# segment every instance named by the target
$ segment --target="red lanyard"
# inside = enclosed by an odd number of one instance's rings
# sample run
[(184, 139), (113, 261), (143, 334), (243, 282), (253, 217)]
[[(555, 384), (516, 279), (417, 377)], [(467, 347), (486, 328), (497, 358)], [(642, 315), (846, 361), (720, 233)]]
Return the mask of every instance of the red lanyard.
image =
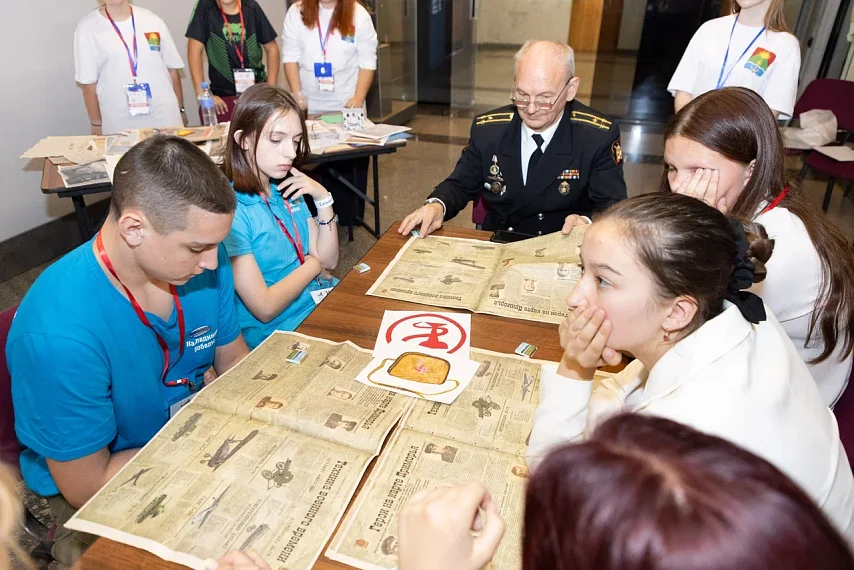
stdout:
[(318, 34), (320, 42), (320, 46), (323, 54), (324, 62), (326, 62), (326, 55), (329, 38), (332, 26), (331, 19), (327, 28), (325, 40), (324, 39), (321, 30), (321, 25), (319, 11), (318, 12)]
[[(164, 363), (160, 381), (167, 387), (187, 386), (192, 390), (196, 389), (187, 377), (172, 381), (166, 381), (166, 376), (170, 368), (170, 353), (168, 345), (164, 338), (154, 329), (142, 308), (129, 289), (119, 278), (103, 245), (102, 235), (99, 231), (96, 238), (96, 248), (103, 263), (110, 273), (122, 286), (139, 320), (154, 333), (164, 354)], [(180, 346), (177, 361), (181, 359), (184, 351), (185, 337), (185, 323), (183, 309), (175, 285), (169, 284), (178, 316), (179, 338)]]
[(286, 199), (285, 201), (285, 205), (290, 215), (295, 234), (295, 238), (290, 233), (282, 221), (274, 212), (266, 196), (262, 193), (260, 195), (283, 232), (295, 249), (300, 265), (305, 264), (305, 255), (303, 251), (301, 239), (297, 227), (290, 205)]
[(787, 195), (789, 191), (789, 187), (787, 185), (783, 190), (766, 208), (761, 211), (760, 215), (764, 214), (772, 210), (779, 205), (782, 201)]
[(105, 7), (105, 13), (123, 44), (127, 52), (131, 72), (135, 83), (136, 83), (138, 66), (138, 48), (134, 14), (131, 6), (130, 8), (133, 32), (133, 55), (131, 55), (130, 49), (126, 41), (114, 20), (109, 13), (108, 9)]
[(241, 1), (238, 0), (238, 5), (241, 28), (241, 38), (240, 47), (236, 43), (229, 22), (222, 6), (220, 5), (221, 12), (227, 33), (239, 60), (241, 68), (245, 68), (244, 61), (243, 51), (245, 44), (245, 37), (246, 31)]

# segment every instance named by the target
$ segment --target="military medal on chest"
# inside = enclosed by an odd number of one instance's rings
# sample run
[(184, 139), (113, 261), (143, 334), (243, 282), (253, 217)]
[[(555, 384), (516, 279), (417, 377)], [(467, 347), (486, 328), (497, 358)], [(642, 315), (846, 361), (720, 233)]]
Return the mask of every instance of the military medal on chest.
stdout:
[(558, 177), (561, 181), (558, 187), (559, 193), (564, 196), (569, 194), (571, 186), (569, 180), (576, 180), (580, 179), (580, 173), (578, 169), (564, 169)]
[(506, 186), (504, 183), (504, 178), (498, 163), (497, 155), (493, 155), (492, 160), (492, 164), (489, 168), (489, 175), (487, 178), (488, 182), (484, 182), (484, 188), (492, 193), (502, 195), (506, 192)]

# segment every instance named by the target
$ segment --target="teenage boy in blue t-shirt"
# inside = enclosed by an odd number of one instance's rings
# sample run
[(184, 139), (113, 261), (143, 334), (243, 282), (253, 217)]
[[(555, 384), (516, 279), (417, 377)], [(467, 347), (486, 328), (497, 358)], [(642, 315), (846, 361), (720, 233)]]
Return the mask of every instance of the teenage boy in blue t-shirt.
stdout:
[(236, 203), (228, 180), (205, 154), (191, 142), (175, 137), (155, 136), (135, 146), (119, 161), (115, 173), (110, 214), (98, 235), (47, 269), (36, 281), (21, 303), (9, 334), (6, 350), (11, 377), (17, 436), (26, 448), (21, 457), (21, 469), (28, 488), (48, 498), (58, 526), (53, 552), (58, 561), (71, 565), (95, 537), (67, 530), (62, 525), (144, 446), (204, 383), (205, 373), (212, 366), (220, 375), (248, 353), (236, 316), (233, 279), (227, 256), (220, 242), (228, 235)]

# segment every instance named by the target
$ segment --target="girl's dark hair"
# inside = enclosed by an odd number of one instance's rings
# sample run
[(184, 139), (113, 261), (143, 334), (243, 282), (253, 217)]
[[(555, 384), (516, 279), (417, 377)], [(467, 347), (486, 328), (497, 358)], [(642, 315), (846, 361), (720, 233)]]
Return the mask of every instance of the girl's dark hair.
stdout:
[[(679, 194), (654, 193), (639, 196), (617, 203), (596, 219), (597, 223), (605, 221), (615, 223), (624, 234), (642, 266), (652, 278), (660, 299), (667, 300), (682, 296), (690, 296), (696, 301), (698, 309), (693, 321), (681, 334), (688, 334), (722, 312), (724, 300), (733, 277), (737, 255), (736, 239), (728, 218), (717, 210), (699, 200)], [(766, 274), (765, 265), (773, 250), (773, 242), (760, 224), (749, 224), (746, 229), (750, 244), (747, 255), (754, 264), (754, 282), (760, 282)]]
[[(293, 163), (294, 167), (299, 168), (308, 160), (310, 153), (308, 132), (299, 106), (290, 94), (283, 89), (263, 83), (252, 86), (243, 93), (235, 106), (230, 125), (222, 169), (226, 176), (233, 182), (235, 191), (250, 194), (259, 194), (265, 191), (266, 183), (259, 178), (254, 161), (259, 140), (269, 120), (280, 113), (284, 114), (294, 112), (300, 118), (302, 134)], [(235, 140), (234, 133), (242, 131), (242, 137), (252, 145), (252, 152), (246, 152)]]
[(807, 495), (796, 484), (768, 462), (731, 443), (666, 419), (639, 415), (619, 415), (600, 425), (586, 443), (565, 445), (551, 452), (534, 472), (527, 488), (522, 566), (526, 570), (761, 570), (779, 568), (789, 570), (838, 570), (854, 568), (854, 559), (844, 539)]
[[(729, 215), (742, 219), (753, 219), (758, 213), (763, 202), (772, 202), (787, 185), (790, 190), (780, 204), (801, 220), (821, 261), (822, 269), (821, 286), (811, 318), (806, 341), (808, 346), (818, 326), (824, 344), (822, 353), (811, 362), (816, 363), (827, 359), (841, 342), (844, 349), (840, 357), (844, 359), (854, 351), (854, 334), (851, 329), (854, 322), (854, 250), (841, 230), (809, 204), (798, 185), (784, 179), (784, 147), (773, 113), (761, 97), (751, 90), (737, 86), (708, 92), (694, 99), (668, 122), (664, 141), (674, 136), (683, 136), (719, 153), (728, 159), (746, 165), (756, 159), (751, 177), (730, 210)], [(671, 192), (665, 171), (660, 182), (662, 191)]]

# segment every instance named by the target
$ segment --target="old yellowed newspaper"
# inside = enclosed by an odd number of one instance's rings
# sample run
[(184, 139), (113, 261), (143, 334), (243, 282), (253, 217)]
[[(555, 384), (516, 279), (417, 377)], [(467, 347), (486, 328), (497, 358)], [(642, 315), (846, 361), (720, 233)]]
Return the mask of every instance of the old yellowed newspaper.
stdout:
[(477, 240), (429, 236), (423, 239), (411, 238), (366, 294), (436, 306), (468, 309), (472, 311), (514, 318), (558, 323), (566, 317), (565, 299), (580, 276), (580, 244), (587, 226), (578, 226), (567, 236), (556, 233), (510, 244), (499, 244)]
[(511, 244), (505, 246), (498, 264), (479, 303), (478, 312), (513, 318), (559, 323), (566, 317), (567, 311), (566, 299), (581, 276), (580, 246), (587, 226), (581, 226), (566, 236), (556, 233)]
[(430, 489), (447, 484), (462, 484), (472, 480), (479, 480), (488, 488), (506, 526), (505, 535), (491, 565), (497, 570), (521, 568), (521, 546), (524, 494), (528, 471), (523, 459), (503, 452), (486, 449), (404, 428), (396, 436), (388, 451), (384, 453), (326, 552), (327, 557), (362, 569), (389, 569), (397, 566), (397, 523), (400, 510), (412, 495), (423, 489)]
[(402, 423), (402, 427), (374, 470), (326, 552), (331, 559), (365, 569), (388, 569), (397, 566), (397, 521), (400, 509), (415, 492), (449, 484), (460, 484), (473, 480), (482, 482), (490, 491), (506, 524), (505, 536), (491, 566), (498, 570), (518, 570), (521, 566), (521, 545), (525, 484), (529, 474), (523, 457), (533, 422), (533, 415), (539, 399), (540, 371), (542, 361), (473, 349), (470, 356), (481, 364), (475, 379), (454, 403), (449, 405), (420, 400), (416, 402)]
[[(69, 528), (102, 536), (150, 551), (163, 558), (200, 570), (208, 558), (218, 558), (231, 549), (258, 551), (273, 568), (306, 569), (313, 565), (348, 504), (370, 460), (377, 455), (390, 430), (411, 405), (412, 399), (354, 382), (355, 375), (370, 358), (370, 353), (349, 343), (338, 344), (293, 333), (276, 333), (183, 409), (100, 491), (66, 524)], [(285, 360), (295, 349), (306, 353), (299, 366)]]
[[(336, 343), (295, 333), (277, 332), (225, 375), (200, 393), (194, 403), (230, 414), (254, 419), (273, 425), (287, 427), (305, 434), (365, 451), (376, 452), (411, 400), (407, 397), (356, 382), (355, 377), (372, 359), (371, 352), (350, 343)], [(290, 353), (299, 349), (306, 353), (300, 364), (287, 363), (286, 359)]]

